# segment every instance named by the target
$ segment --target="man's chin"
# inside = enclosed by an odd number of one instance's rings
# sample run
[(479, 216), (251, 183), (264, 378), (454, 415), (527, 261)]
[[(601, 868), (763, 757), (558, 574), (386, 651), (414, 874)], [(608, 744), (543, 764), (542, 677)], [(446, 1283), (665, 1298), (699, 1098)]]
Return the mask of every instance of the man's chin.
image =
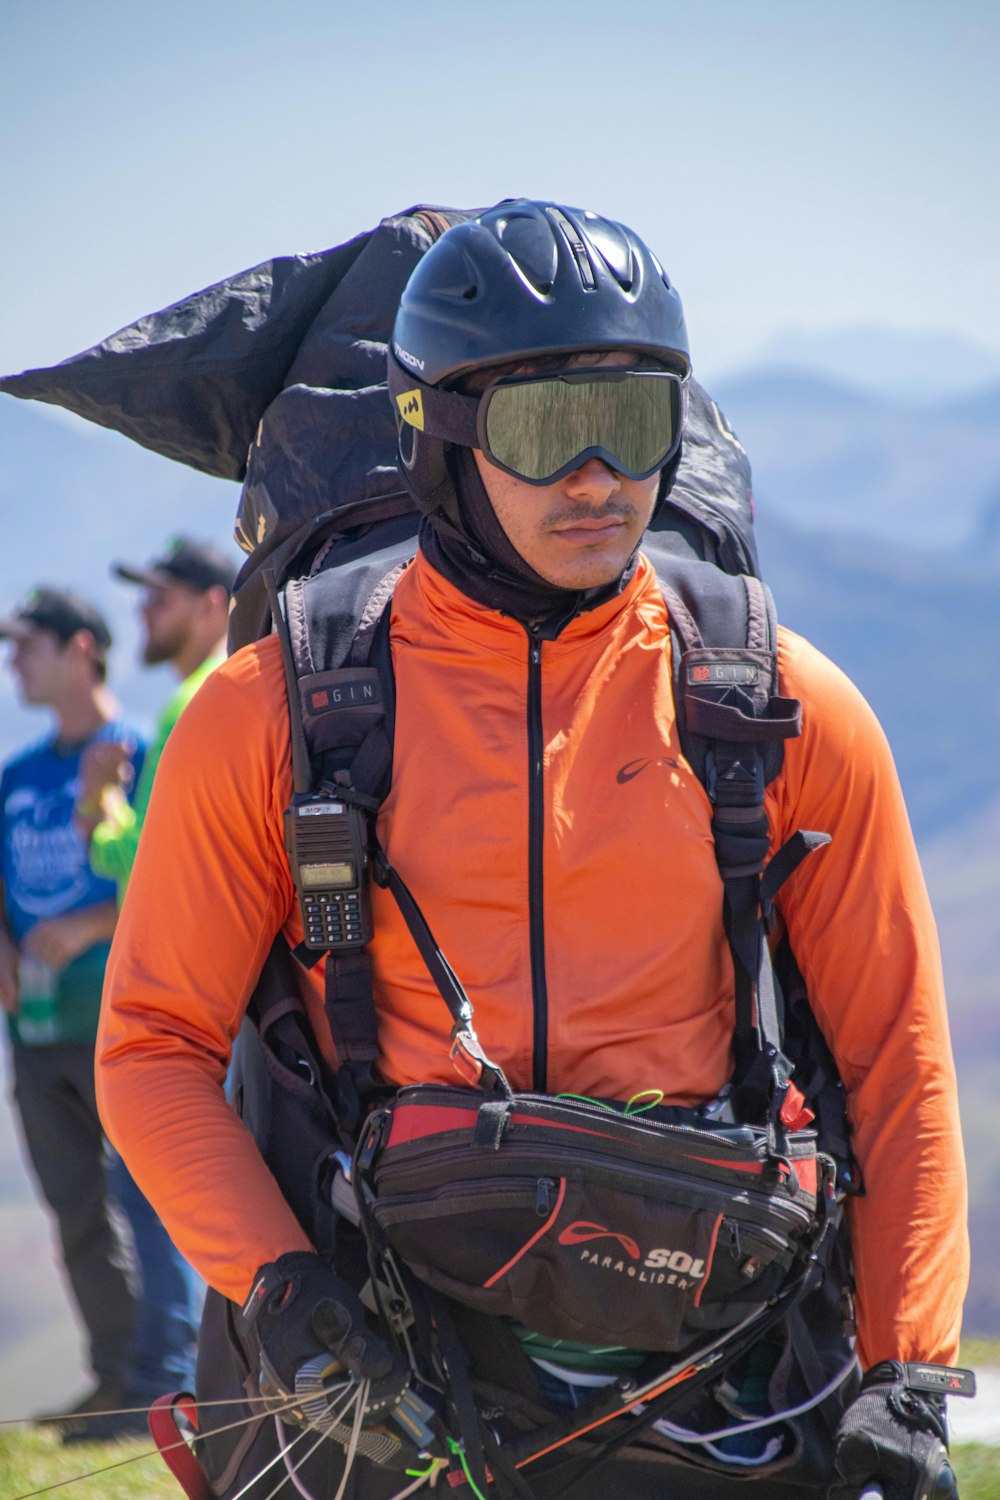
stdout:
[(560, 564), (536, 569), (548, 582), (557, 588), (576, 591), (603, 588), (617, 581), (626, 569), (631, 558), (631, 553), (624, 558), (581, 557), (573, 560), (563, 559)]

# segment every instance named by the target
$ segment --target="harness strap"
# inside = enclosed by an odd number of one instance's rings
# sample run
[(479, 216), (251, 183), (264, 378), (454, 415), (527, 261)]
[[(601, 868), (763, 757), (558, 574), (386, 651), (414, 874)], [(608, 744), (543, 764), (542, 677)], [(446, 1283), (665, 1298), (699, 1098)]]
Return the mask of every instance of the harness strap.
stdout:
[(477, 1411), (471, 1381), (469, 1356), (455, 1328), (447, 1299), (425, 1287), (425, 1293), (432, 1311), (439, 1350), (447, 1373), (448, 1393), (455, 1415), (460, 1437), (464, 1465), (482, 1496), (487, 1495), (489, 1485)]
[[(379, 684), (379, 710), (355, 747), (329, 751), (323, 761), (323, 772), (341, 796), (377, 811), (391, 780), (394, 699), (389, 636), (390, 596), (406, 563), (400, 563), (380, 580), (366, 604), (350, 653), (352, 671), (367, 665)], [(325, 982), (325, 1011), (337, 1058), (348, 1076), (345, 1098), (352, 1113), (374, 1089), (374, 1065), (378, 1055), (378, 1026), (373, 994), (370, 955), (366, 951), (326, 957)]]
[(723, 922), (734, 966), (734, 1102), (746, 1118), (767, 1121), (774, 1130), (804, 1121), (800, 1100), (789, 1099), (791, 1067), (782, 1051), (782, 1027), (767, 934), (774, 894), (810, 852), (829, 840), (824, 834), (798, 833), (769, 862), (770, 832), (764, 800), (766, 787), (781, 766), (783, 741), (801, 733), (801, 703), (777, 692), (776, 626), (769, 595), (757, 578), (744, 576), (742, 593), (713, 591), (707, 616), (713, 639), (706, 643), (697, 616), (697, 589), (682, 575), (662, 586), (676, 640), (675, 696), (682, 743), (712, 802), (712, 835), (724, 889)]
[(178, 1424), (178, 1412), (182, 1414), (196, 1433), (198, 1429), (198, 1419), (195, 1398), (187, 1392), (171, 1392), (158, 1397), (150, 1408), (148, 1419), (150, 1433), (163, 1460), (189, 1500), (212, 1500), (212, 1491), (208, 1478), (184, 1437)]

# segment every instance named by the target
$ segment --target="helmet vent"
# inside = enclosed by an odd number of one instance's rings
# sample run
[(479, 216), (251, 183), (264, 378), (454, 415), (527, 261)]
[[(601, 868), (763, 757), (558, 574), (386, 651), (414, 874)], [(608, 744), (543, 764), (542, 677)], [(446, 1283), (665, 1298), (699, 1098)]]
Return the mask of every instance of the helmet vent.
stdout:
[(650, 258), (665, 286), (668, 290), (672, 289), (670, 280), (658, 259), (650, 252)]
[(496, 230), (499, 241), (525, 279), (539, 292), (548, 294), (554, 282), (557, 266), (557, 249), (550, 229), (540, 215), (515, 214), (499, 220)]
[(589, 257), (584, 239), (573, 223), (558, 208), (549, 207), (548, 212), (561, 230), (575, 259), (584, 289), (591, 290), (596, 289), (596, 278), (594, 268)]
[(596, 248), (605, 264), (624, 291), (631, 292), (636, 273), (636, 268), (631, 246), (628, 239), (613, 222), (588, 214), (586, 222), (587, 237)]

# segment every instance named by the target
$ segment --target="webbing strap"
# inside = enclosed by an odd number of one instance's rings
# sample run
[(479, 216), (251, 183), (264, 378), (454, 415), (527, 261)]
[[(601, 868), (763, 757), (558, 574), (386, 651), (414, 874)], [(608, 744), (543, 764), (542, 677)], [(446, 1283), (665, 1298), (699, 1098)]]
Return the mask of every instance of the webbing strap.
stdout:
[(712, 803), (712, 834), (723, 887), (723, 922), (734, 968), (734, 1102), (745, 1117), (775, 1124), (792, 1068), (782, 1054), (782, 1029), (766, 928), (772, 896), (811, 849), (823, 842), (824, 835), (796, 835), (772, 862), (774, 874), (763, 876), (770, 851), (770, 833), (764, 801), (766, 788), (781, 766), (783, 741), (801, 733), (801, 704), (778, 691), (774, 614), (769, 595), (759, 580), (750, 576), (709, 587), (702, 607), (703, 588), (696, 568), (692, 575), (675, 570), (663, 591), (675, 638), (675, 699), (682, 744)]
[(374, 1013), (372, 994), (371, 962), (367, 950), (342, 954), (328, 953), (326, 959), (325, 992), (327, 1016), (330, 1023), (338, 1064), (360, 1065), (370, 1069), (378, 1055), (377, 1025), (373, 1025)]
[(810, 854), (832, 842), (828, 833), (798, 830), (775, 854), (769, 862), (764, 872), (761, 883), (761, 897), (766, 906), (770, 904), (779, 890)]
[[(343, 795), (343, 779), (360, 800), (369, 798), (377, 807), (386, 794), (391, 778), (394, 698), (389, 631), (391, 594), (404, 565), (399, 565), (381, 580), (365, 607), (361, 626), (350, 651), (352, 666), (371, 665), (378, 675), (382, 711), (352, 754), (345, 751), (329, 753), (324, 760), (324, 773)], [(373, 1088), (373, 1068), (378, 1055), (378, 1023), (374, 1000), (370, 955), (366, 950), (356, 953), (327, 955), (325, 977), (325, 1011), (338, 1062), (351, 1078), (352, 1094), (365, 1095)]]
[(383, 848), (375, 840), (373, 854), (374, 879), (394, 896), (416, 946), (452, 1018), (451, 1047), (452, 1062), (467, 1081), (488, 1091), (499, 1088), (510, 1097), (511, 1091), (502, 1069), (487, 1057), (475, 1033), (472, 1022), (472, 1006), (460, 981), (443, 953), (414, 897), (398, 873), (390, 864)]
[(479, 1422), (471, 1381), (469, 1356), (455, 1328), (447, 1299), (426, 1285), (423, 1289), (432, 1312), (438, 1344), (448, 1376), (448, 1391), (458, 1427), (465, 1464), (480, 1494), (485, 1497), (489, 1488)]

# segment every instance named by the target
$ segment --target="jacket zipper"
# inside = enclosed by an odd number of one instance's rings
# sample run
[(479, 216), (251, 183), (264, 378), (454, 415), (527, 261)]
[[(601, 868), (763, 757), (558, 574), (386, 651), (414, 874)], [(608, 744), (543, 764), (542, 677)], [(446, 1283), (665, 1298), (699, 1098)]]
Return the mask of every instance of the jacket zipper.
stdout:
[(538, 634), (529, 630), (527, 718), (529, 772), (528, 814), (529, 818), (529, 925), (533, 1020), (532, 1088), (543, 1093), (547, 1091), (548, 1010), (545, 965), (543, 850), (544, 846), (544, 803), (541, 671), (541, 641)]

